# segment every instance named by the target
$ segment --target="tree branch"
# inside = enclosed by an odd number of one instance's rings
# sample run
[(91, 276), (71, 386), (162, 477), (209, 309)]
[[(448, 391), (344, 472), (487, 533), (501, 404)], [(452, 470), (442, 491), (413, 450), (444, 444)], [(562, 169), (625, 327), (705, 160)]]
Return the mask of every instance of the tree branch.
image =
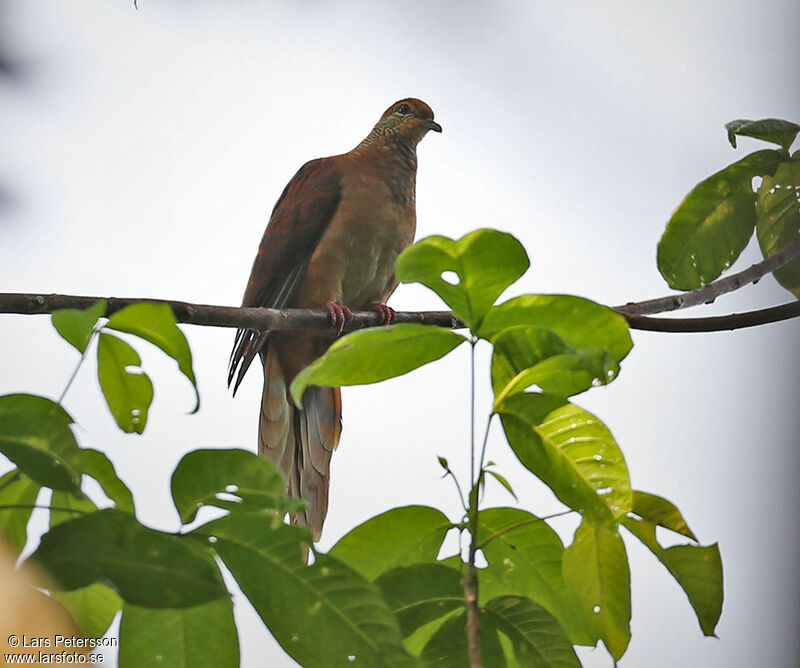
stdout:
[(630, 302), (624, 305), (613, 307), (615, 311), (625, 315), (644, 315), (663, 312), (685, 308), (706, 303), (712, 303), (719, 296), (736, 290), (749, 283), (756, 283), (765, 275), (772, 272), (800, 256), (800, 238), (785, 247), (777, 253), (756, 264), (751, 265), (748, 269), (713, 282), (696, 290), (638, 302)]
[[(285, 330), (332, 329), (329, 312), (323, 310), (248, 308), (194, 304), (180, 301), (138, 298), (105, 298), (108, 304), (107, 316), (131, 304), (146, 302), (163, 303), (171, 306), (179, 323), (219, 327)], [(655, 318), (631, 313), (626, 310), (637, 306), (637, 303), (613, 308), (627, 319), (632, 329), (665, 332), (703, 332), (724, 331), (766, 324), (800, 316), (800, 302), (792, 302), (783, 305), (755, 311), (725, 316), (694, 318)], [(65, 308), (86, 309), (103, 297), (45, 294), (0, 293), (0, 313), (19, 314), (47, 314)], [(463, 328), (464, 324), (449, 311), (424, 311), (420, 312), (397, 312), (395, 322), (425, 324), (455, 329)], [(372, 311), (356, 312), (344, 331), (350, 331), (383, 324), (381, 315)]]
[(724, 331), (744, 328), (776, 322), (800, 316), (800, 301), (769, 308), (737, 314), (723, 316), (690, 318), (659, 318), (621, 313), (628, 321), (631, 328), (641, 330), (674, 333), (691, 333)]
[[(171, 306), (178, 322), (205, 326), (281, 330), (332, 329), (330, 314), (325, 310), (250, 308), (194, 304), (180, 301), (156, 299), (99, 297), (50, 294), (30, 294), (0, 293), (0, 313), (27, 314), (45, 314), (66, 308), (85, 309), (101, 299), (107, 300), (107, 315), (111, 315), (129, 305), (145, 302), (162, 303)], [(429, 311), (425, 312), (400, 312), (396, 314), (395, 323), (413, 323), (433, 325), (450, 328), (460, 328), (464, 325), (449, 311)], [(353, 312), (353, 319), (344, 327), (347, 331), (383, 324), (383, 316), (373, 311)]]

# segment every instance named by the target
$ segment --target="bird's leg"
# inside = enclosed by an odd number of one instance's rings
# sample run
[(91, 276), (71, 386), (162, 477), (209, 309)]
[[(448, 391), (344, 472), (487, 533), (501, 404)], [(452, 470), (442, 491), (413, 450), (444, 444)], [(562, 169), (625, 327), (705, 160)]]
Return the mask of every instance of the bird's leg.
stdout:
[(382, 317), (382, 325), (389, 325), (393, 323), (396, 317), (396, 313), (395, 310), (383, 303), (375, 302), (367, 305), (366, 310), (377, 312)]
[(352, 312), (348, 307), (333, 301), (327, 303), (325, 308), (329, 312), (331, 319), (333, 325), (336, 329), (337, 336), (340, 335), (344, 327), (352, 318)]

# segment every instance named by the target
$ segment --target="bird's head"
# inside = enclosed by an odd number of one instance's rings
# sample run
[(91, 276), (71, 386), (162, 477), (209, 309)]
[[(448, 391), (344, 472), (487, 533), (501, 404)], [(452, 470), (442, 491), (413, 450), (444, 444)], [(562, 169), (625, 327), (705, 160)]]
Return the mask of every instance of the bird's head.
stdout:
[(434, 114), (431, 108), (424, 102), (415, 98), (406, 98), (396, 102), (385, 111), (376, 125), (373, 132), (386, 137), (390, 137), (412, 142), (414, 144), (418, 143), (430, 129), (441, 133), (442, 127), (433, 120)]

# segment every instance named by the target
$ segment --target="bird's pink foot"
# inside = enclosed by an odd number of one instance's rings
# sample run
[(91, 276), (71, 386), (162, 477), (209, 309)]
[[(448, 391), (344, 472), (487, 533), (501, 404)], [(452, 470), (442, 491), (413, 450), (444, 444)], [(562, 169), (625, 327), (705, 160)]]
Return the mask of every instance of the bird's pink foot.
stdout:
[(326, 306), (326, 310), (329, 312), (333, 326), (335, 327), (337, 335), (341, 334), (344, 327), (352, 318), (352, 311), (346, 306), (333, 302), (329, 302)]
[(395, 321), (396, 315), (395, 310), (382, 303), (375, 303), (368, 305), (367, 310), (375, 311), (382, 317), (382, 325), (390, 325)]

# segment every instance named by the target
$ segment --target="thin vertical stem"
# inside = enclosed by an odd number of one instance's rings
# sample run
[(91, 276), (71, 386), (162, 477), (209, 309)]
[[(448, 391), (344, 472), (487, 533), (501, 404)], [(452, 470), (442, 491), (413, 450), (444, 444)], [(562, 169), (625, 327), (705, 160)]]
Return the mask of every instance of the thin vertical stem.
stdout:
[(464, 591), (467, 617), (466, 630), (470, 668), (482, 668), (482, 661), (480, 641), (481, 632), (479, 619), (478, 596), (478, 583), (477, 570), (475, 566), (475, 556), (477, 551), (478, 529), (478, 497), (479, 481), (476, 477), (475, 444), (475, 349), (476, 339), (470, 339), (471, 347), (471, 369), (470, 373), (471, 393), (471, 401), (470, 414), (471, 418), (470, 451), (471, 490), (469, 495), (468, 518), (468, 524), (470, 536), (469, 556), (466, 569), (463, 574), (461, 584)]
[(57, 403), (62, 404), (66, 394), (73, 382), (86, 357), (86, 354), (94, 338), (97, 334), (97, 330), (92, 332), (92, 333), (84, 349), (78, 362), (60, 396)]

